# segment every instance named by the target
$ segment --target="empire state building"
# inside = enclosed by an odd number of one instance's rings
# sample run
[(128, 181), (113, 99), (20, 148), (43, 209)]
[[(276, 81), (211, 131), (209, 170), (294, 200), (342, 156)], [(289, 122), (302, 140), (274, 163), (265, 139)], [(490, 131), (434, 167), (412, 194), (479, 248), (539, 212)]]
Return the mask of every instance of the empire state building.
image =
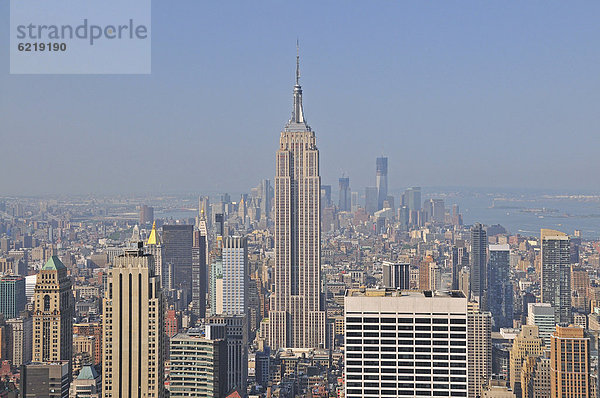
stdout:
[(275, 223), (275, 252), (274, 293), (271, 297), (269, 319), (269, 345), (273, 348), (314, 348), (325, 347), (325, 318), (324, 303), (321, 296), (320, 253), (321, 230), (320, 225), (320, 192), (319, 153), (314, 132), (306, 122), (303, 111), (302, 100), (302, 91), (299, 81), (299, 56), (297, 56), (296, 81), (294, 88), (294, 102), (291, 118), (281, 133), (279, 148), (276, 154), (276, 171), (274, 193)]

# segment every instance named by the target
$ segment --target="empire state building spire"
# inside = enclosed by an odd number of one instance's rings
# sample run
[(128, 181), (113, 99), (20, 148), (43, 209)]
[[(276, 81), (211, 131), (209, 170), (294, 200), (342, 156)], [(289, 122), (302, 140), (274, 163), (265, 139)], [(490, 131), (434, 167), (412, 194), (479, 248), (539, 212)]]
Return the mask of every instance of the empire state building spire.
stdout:
[(294, 100), (292, 114), (291, 118), (285, 127), (285, 131), (311, 131), (310, 127), (307, 124), (304, 115), (303, 111), (302, 98), (302, 89), (299, 82), (300, 78), (300, 67), (299, 46), (297, 41), (296, 83), (294, 89)]
[(299, 43), (297, 39), (297, 56), (296, 75), (296, 86), (299, 86), (300, 73), (299, 60)]

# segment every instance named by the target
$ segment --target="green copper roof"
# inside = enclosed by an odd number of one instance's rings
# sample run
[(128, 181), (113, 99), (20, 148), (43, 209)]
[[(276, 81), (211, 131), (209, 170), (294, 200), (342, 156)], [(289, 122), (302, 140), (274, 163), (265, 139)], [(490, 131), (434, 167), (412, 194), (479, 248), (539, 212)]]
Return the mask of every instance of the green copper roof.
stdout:
[(81, 369), (77, 378), (79, 380), (94, 380), (98, 377), (98, 373), (96, 371), (92, 366), (86, 365), (81, 368)]
[(65, 265), (61, 262), (58, 256), (51, 256), (51, 257), (45, 264), (42, 269), (43, 270), (53, 270), (66, 269)]

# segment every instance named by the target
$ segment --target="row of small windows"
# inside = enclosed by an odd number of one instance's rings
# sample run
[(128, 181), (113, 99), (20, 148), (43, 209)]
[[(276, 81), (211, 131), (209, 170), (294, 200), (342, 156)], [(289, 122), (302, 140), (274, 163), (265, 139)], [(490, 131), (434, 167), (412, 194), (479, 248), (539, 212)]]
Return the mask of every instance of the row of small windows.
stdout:
[[(466, 353), (466, 348), (451, 347), (449, 350), (447, 347), (382, 347), (382, 351), (393, 351), (410, 353), (415, 352), (422, 352), (426, 353), (430, 352), (439, 353)], [(378, 351), (378, 347), (364, 347), (364, 350), (359, 347), (352, 346), (348, 347), (347, 351)], [(396, 358), (396, 353), (382, 353), (380, 358), (392, 359)], [(378, 358), (380, 354), (365, 352), (364, 357), (367, 358)], [(363, 355), (360, 353), (347, 353), (347, 358), (359, 358)], [(411, 355), (409, 354), (398, 354), (398, 358), (402, 359), (404, 355)]]
[(420, 324), (448, 324), (449, 320), (451, 324), (466, 324), (466, 319), (462, 318), (450, 318), (452, 319), (444, 318), (394, 318), (384, 317), (380, 318), (372, 317), (346, 317), (346, 323), (406, 323), (411, 324), (415, 323)]
[[(391, 381), (424, 381), (429, 382), (433, 379), (434, 382), (447, 382), (449, 381), (453, 383), (466, 383), (467, 381), (466, 377), (429, 376), (397, 375), (399, 376), (391, 375), (383, 375), (380, 380), (384, 382)], [(363, 385), (360, 381), (356, 381), (352, 382), (347, 382), (347, 386), (354, 387)], [(365, 382), (365, 386), (377, 386), (377, 382), (373, 382)], [(350, 380), (361, 380), (360, 376), (359, 378), (354, 377)], [(370, 379), (365, 378), (366, 381)]]
[[(386, 396), (441, 396), (462, 397), (466, 397), (468, 393), (461, 391), (452, 391), (451, 393), (447, 391), (432, 391), (434, 392), (426, 391), (402, 390), (379, 390), (365, 389), (364, 391), (359, 389), (347, 389), (347, 398), (356, 398), (365, 396), (363, 395)], [(353, 394), (359, 394), (357, 395), (351, 395)]]
[[(412, 374), (419, 375), (441, 375), (462, 376), (466, 376), (466, 369), (446, 369), (448, 368), (442, 369), (437, 368), (431, 369), (414, 368), (406, 369), (402, 369), (382, 368), (379, 372), (375, 369), (348, 368), (346, 376), (347, 380), (361, 380), (361, 378), (365, 380), (377, 380), (381, 377), (382, 379), (386, 377), (385, 373), (391, 374), (412, 375)], [(381, 373), (385, 375), (373, 374), (367, 374), (367, 373)], [(400, 376), (398, 376), (400, 381)]]
[(439, 338), (446, 339), (450, 336), (451, 339), (466, 339), (466, 334), (462, 333), (451, 333), (449, 336), (447, 333), (413, 333), (401, 332), (397, 333), (391, 332), (363, 332), (352, 332), (350, 331), (345, 333), (347, 338), (356, 337), (379, 337), (386, 338), (390, 337), (409, 338)]
[[(466, 368), (466, 361), (463, 360), (463, 362), (454, 362), (448, 363), (447, 361), (443, 362), (420, 362), (408, 361), (388, 362), (390, 365), (386, 365), (382, 362), (381, 366), (393, 366), (414, 368), (417, 367), (426, 367), (445, 368)], [(364, 363), (365, 365), (355, 364), (361, 366), (377, 366), (377, 368), (357, 368), (347, 367), (347, 373), (359, 373), (363, 372), (368, 373), (379, 373), (379, 365), (375, 365)]]
[[(396, 383), (382, 382), (381, 385), (382, 388), (409, 388), (413, 389), (417, 388), (424, 389), (441, 389), (450, 390), (450, 384), (441, 384), (433, 383), (435, 384), (415, 383)], [(362, 387), (363, 383), (357, 382), (348, 383), (348, 388), (357, 387)], [(365, 382), (363, 387), (380, 387), (380, 383), (373, 383)], [(459, 386), (456, 386), (452, 389), (463, 389), (467, 388), (463, 385)]]
[[(353, 344), (357, 344), (376, 345), (382, 344), (383, 345), (440, 345), (447, 346), (445, 345), (458, 346), (466, 346), (466, 340), (456, 340), (448, 341), (447, 339), (437, 340), (395, 340), (389, 340), (381, 339), (383, 340), (373, 339), (348, 339), (346, 343), (349, 345)], [(382, 351), (387, 351), (383, 348), (390, 348), (388, 347), (382, 347)]]
[[(399, 354), (397, 359), (416, 359), (431, 360), (432, 356), (427, 354), (415, 354), (417, 355), (409, 354)], [(466, 360), (466, 356), (462, 355), (450, 355), (452, 356), (444, 355), (433, 355), (434, 360)], [(361, 363), (361, 361), (356, 361), (348, 359), (347, 362), (348, 365), (358, 365), (379, 366), (379, 361), (370, 361), (366, 360)], [(382, 361), (381, 364), (383, 366), (394, 366), (395, 362), (386, 361)]]
[[(448, 331), (448, 326), (440, 326), (418, 325), (412, 326), (402, 325), (398, 325), (397, 330), (412, 331), (414, 330), (419, 331)], [(346, 324), (346, 330), (396, 330), (397, 327), (393, 325), (370, 325), (350, 324)], [(467, 327), (463, 326), (449, 326), (450, 331), (460, 331), (465, 332)]]

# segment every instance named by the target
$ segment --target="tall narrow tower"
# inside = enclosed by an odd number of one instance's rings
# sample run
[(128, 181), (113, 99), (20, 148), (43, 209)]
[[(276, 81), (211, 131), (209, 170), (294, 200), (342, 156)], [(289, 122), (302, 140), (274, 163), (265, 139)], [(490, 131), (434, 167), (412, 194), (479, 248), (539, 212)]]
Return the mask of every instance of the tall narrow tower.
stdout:
[(33, 334), (33, 362), (47, 362), (72, 361), (72, 329), (74, 306), (74, 301), (71, 289), (72, 285), (65, 266), (57, 256), (53, 256), (45, 263), (38, 275), (34, 295)]
[(571, 310), (571, 275), (570, 252), (570, 240), (567, 234), (558, 231), (547, 229), (541, 229), (541, 300), (542, 302), (551, 304), (555, 312), (555, 319), (556, 323), (570, 323), (572, 315)]
[(154, 271), (161, 281), (163, 277), (163, 253), (162, 246), (159, 235), (156, 229), (156, 222), (153, 222), (152, 229), (146, 243), (146, 252), (152, 255), (154, 259)]
[(387, 200), (388, 192), (388, 157), (378, 157), (376, 160), (376, 184), (378, 195), (378, 210), (383, 209), (384, 201)]
[(493, 317), (493, 330), (498, 332), (500, 328), (508, 328), (513, 326), (513, 286), (510, 279), (510, 247), (507, 243), (502, 245), (489, 245), (488, 278), (488, 308)]
[(103, 328), (103, 365), (102, 379), (103, 397), (148, 397), (161, 398), (165, 397), (164, 382), (165, 338), (164, 302), (159, 277), (154, 274), (154, 259), (152, 255), (143, 253), (141, 241), (138, 246), (126, 249), (124, 254), (114, 258), (114, 267), (109, 270), (107, 278), (107, 287), (104, 293), (103, 306), (104, 323)]
[(276, 154), (276, 166), (274, 206), (275, 210), (275, 271), (274, 275), (275, 289), (271, 299), (269, 322), (269, 343), (272, 348), (290, 347), (315, 348), (325, 346), (325, 313), (321, 296), (320, 253), (320, 193), (319, 154), (316, 144), (315, 134), (307, 124), (303, 114), (298, 55), (294, 93), (294, 104), (291, 118), (281, 133), (279, 149)]
[(349, 181), (349, 177), (340, 177), (339, 180), (339, 211), (347, 212), (351, 211), (351, 196)]
[(208, 227), (204, 209), (202, 207), (197, 224), (198, 229), (193, 231), (192, 260), (192, 312), (199, 318), (204, 318), (206, 314), (206, 293), (208, 285), (208, 273), (207, 268), (209, 251), (208, 238)]
[(471, 296), (473, 300), (478, 302), (482, 311), (487, 311), (487, 237), (485, 228), (481, 224), (477, 223), (471, 228), (471, 256), (470, 265), (471, 269), (470, 284)]

